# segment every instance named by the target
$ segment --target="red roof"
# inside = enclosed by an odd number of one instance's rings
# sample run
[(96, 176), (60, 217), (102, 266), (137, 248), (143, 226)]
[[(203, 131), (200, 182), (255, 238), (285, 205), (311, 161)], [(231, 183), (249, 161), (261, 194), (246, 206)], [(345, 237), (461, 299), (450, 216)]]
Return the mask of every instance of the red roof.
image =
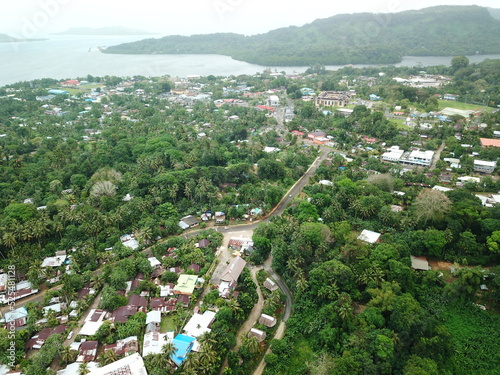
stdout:
[(481, 146), (486, 147), (500, 147), (500, 139), (481, 138), (480, 137)]
[(84, 361), (82, 362), (89, 362), (95, 360), (97, 353), (98, 341), (84, 341), (86, 342), (82, 342), (79, 348), (79, 355), (84, 357), (80, 359)]
[(148, 305), (147, 299), (137, 294), (132, 294), (129, 298), (129, 304), (130, 306), (143, 307), (147, 307)]
[(120, 322), (125, 323), (128, 319), (128, 317), (135, 314), (138, 310), (139, 309), (135, 306), (122, 306), (114, 311), (112, 315), (114, 317), (114, 321), (116, 322)]

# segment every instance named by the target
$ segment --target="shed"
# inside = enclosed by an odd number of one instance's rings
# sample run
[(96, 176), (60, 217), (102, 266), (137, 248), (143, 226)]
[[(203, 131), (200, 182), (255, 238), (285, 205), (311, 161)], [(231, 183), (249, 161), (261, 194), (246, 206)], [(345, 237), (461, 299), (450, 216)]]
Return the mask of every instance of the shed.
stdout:
[(429, 264), (426, 257), (422, 256), (419, 257), (411, 255), (411, 266), (413, 269), (420, 270), (430, 270), (431, 268), (429, 265)]
[(258, 322), (261, 324), (265, 325), (265, 326), (270, 328), (275, 326), (277, 322), (276, 318), (273, 317), (266, 314), (261, 314), (261, 315)]
[(270, 278), (266, 278), (266, 279), (263, 284), (267, 289), (271, 291), (275, 291), (275, 290), (279, 289), (278, 285), (272, 280)]
[(361, 232), (361, 233), (357, 238), (362, 241), (366, 243), (372, 244), (377, 242), (379, 239), (381, 235), (381, 234), (376, 232), (365, 229)]
[(252, 336), (257, 338), (259, 342), (261, 342), (265, 340), (266, 336), (266, 332), (259, 330), (255, 328), (253, 328), (249, 331), (248, 336)]

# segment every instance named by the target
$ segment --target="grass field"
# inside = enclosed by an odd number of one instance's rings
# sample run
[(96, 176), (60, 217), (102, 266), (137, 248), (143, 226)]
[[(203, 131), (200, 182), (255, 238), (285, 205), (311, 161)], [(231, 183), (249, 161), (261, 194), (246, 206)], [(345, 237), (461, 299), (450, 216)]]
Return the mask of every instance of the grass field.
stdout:
[(493, 108), (484, 106), (459, 102), (444, 100), (438, 100), (439, 104), (439, 108), (440, 110), (446, 108), (446, 107), (459, 109), (462, 110), (472, 110), (476, 111), (485, 110), (490, 110)]
[(406, 119), (407, 118), (404, 118), (400, 119), (391, 119), (390, 121), (396, 124), (397, 129), (400, 130), (408, 130), (412, 128), (407, 125), (405, 125)]
[(62, 88), (63, 90), (68, 91), (70, 95), (75, 95), (81, 93), (87, 93), (98, 87), (103, 87), (103, 85), (101, 84), (89, 84), (87, 85), (79, 86), (76, 88)]
[(165, 333), (167, 332), (175, 329), (174, 319), (174, 314), (169, 314), (165, 316), (162, 316), (160, 326), (160, 331), (161, 333)]

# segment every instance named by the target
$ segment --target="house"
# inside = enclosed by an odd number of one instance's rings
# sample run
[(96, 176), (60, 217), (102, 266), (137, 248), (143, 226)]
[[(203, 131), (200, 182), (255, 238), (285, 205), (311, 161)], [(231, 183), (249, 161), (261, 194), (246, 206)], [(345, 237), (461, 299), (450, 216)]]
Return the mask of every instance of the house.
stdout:
[(191, 336), (196, 338), (207, 332), (211, 331), (209, 327), (213, 322), (215, 318), (216, 313), (207, 309), (203, 314), (199, 314), (195, 313), (188, 322), (185, 326), (183, 330), (186, 335)]
[(133, 306), (127, 305), (128, 306), (123, 306), (113, 311), (112, 315), (112, 319), (114, 322), (118, 322), (125, 323), (128, 319), (131, 316), (138, 312), (138, 308), (137, 306)]
[(198, 274), (200, 271), (201, 267), (197, 264), (193, 264), (195, 263), (192, 264), (186, 268), (188, 269), (186, 270), (191, 270), (196, 274)]
[(53, 257), (46, 257), (43, 261), (41, 265), (41, 268), (45, 268), (50, 267), (54, 268), (59, 267), (64, 263), (67, 257), (65, 251), (63, 255), (57, 255)]
[(198, 247), (202, 249), (208, 247), (210, 245), (210, 241), (207, 239), (203, 239), (198, 242)]
[(369, 97), (371, 101), (377, 101), (381, 100), (380, 96), (378, 96), (374, 94), (370, 94)]
[(270, 153), (278, 152), (282, 150), (276, 147), (272, 147), (266, 146), (265, 148), (264, 146), (263, 152)]
[(104, 351), (114, 351), (118, 356), (129, 355), (133, 353), (137, 353), (139, 349), (138, 339), (137, 336), (131, 336), (124, 339), (120, 340), (113, 344), (107, 345), (104, 347)]
[(161, 313), (166, 313), (177, 310), (176, 309), (177, 298), (171, 298), (167, 301), (166, 302), (165, 298), (157, 297), (159, 298), (152, 298), (150, 302), (150, 306), (153, 312), (154, 311), (158, 311)]
[(65, 87), (70, 86), (75, 86), (80, 84), (81, 83), (77, 80), (68, 80), (66, 81), (60, 82), (60, 85)]
[(377, 243), (381, 235), (381, 233), (379, 233), (365, 229), (361, 232), (361, 233), (357, 238), (362, 241), (366, 243), (372, 244)]
[(248, 336), (252, 336), (257, 338), (259, 342), (261, 342), (265, 340), (266, 336), (266, 332), (259, 330), (255, 328), (251, 328), (251, 329), (248, 334)]
[(430, 270), (431, 268), (428, 263), (427, 258), (423, 256), (419, 257), (411, 255), (410, 257), (411, 259), (411, 267), (416, 270)]
[(496, 168), (496, 162), (494, 161), (490, 161), (474, 160), (474, 171), (480, 173), (485, 173), (489, 174), (493, 173)]
[(295, 134), (298, 138), (299, 137), (303, 138), (305, 135), (306, 134), (302, 132), (297, 130), (294, 130), (291, 132), (294, 136)]
[(17, 328), (26, 325), (28, 314), (28, 313), (25, 307), (21, 307), (17, 309), (12, 311), (9, 311), (4, 314), (5, 327), (9, 332), (13, 327)]
[(148, 307), (148, 303), (146, 298), (140, 295), (136, 294), (132, 294), (129, 298), (128, 304), (129, 306), (133, 306), (139, 308), (146, 308)]
[(315, 99), (315, 106), (333, 106), (344, 107), (349, 104), (350, 96), (350, 92), (340, 91), (324, 91), (319, 94)]
[(85, 341), (80, 344), (79, 351), (76, 362), (88, 362), (93, 361), (95, 360), (97, 355), (98, 341)]
[(481, 138), (480, 139), (480, 143), (482, 147), (500, 147), (500, 139)]
[(259, 323), (269, 328), (273, 327), (275, 326), (277, 322), (276, 318), (273, 317), (266, 314), (261, 314), (261, 315), (258, 321)]
[(274, 281), (267, 277), (263, 284), (263, 286), (267, 288), (267, 289), (271, 291), (271, 292), (276, 290), (279, 289), (278, 285)]
[(268, 105), (274, 107), (278, 106), (280, 103), (279, 97), (275, 95), (270, 95), (268, 99)]
[(173, 332), (163, 333), (163, 334), (158, 331), (148, 332), (144, 335), (142, 355), (144, 357), (150, 354), (157, 354), (161, 353), (164, 345), (172, 340), (173, 336)]
[(155, 257), (151, 257), (147, 259), (150, 263), (153, 269), (156, 269), (162, 266), (161, 262)]
[(169, 296), (173, 294), (174, 284), (170, 283), (169, 284), (163, 285), (159, 285), (160, 289), (160, 297), (165, 297)]
[(246, 264), (246, 262), (239, 255), (232, 260), (223, 273), (220, 279), (219, 290), (219, 295), (224, 298), (229, 298), (230, 294), (236, 287), (238, 279)]
[(195, 288), (198, 278), (196, 275), (191, 275), (183, 274), (179, 276), (177, 283), (174, 288), (173, 291), (174, 294), (191, 295), (193, 292)]
[(115, 375), (119, 374), (134, 375), (147, 375), (147, 371), (144, 364), (143, 358), (137, 353), (132, 354), (102, 367), (99, 367), (92, 371), (89, 375)]
[(215, 212), (214, 215), (215, 220), (215, 224), (218, 225), (224, 224), (226, 220), (226, 216), (224, 212)]
[(27, 342), (25, 346), (26, 350), (33, 349), (40, 349), (44, 345), (46, 340), (52, 335), (61, 334), (65, 332), (68, 327), (64, 325), (60, 325), (53, 328), (48, 327), (44, 328), (29, 340)]
[(177, 224), (184, 230), (189, 228), (196, 227), (199, 223), (195, 216), (189, 215), (180, 219), (179, 223)]
[(190, 297), (187, 295), (178, 295), (176, 302), (177, 305), (182, 307), (186, 307), (189, 306), (190, 301)]
[(236, 282), (240, 275), (246, 265), (246, 261), (244, 260), (240, 257), (235, 257), (229, 264), (223, 273), (221, 277), (221, 281), (229, 282), (233, 281)]
[(134, 234), (125, 234), (121, 236), (120, 237), (120, 241), (121, 239), (123, 245), (130, 248), (134, 250), (136, 250), (139, 246), (140, 245), (136, 238)]
[(11, 289), (9, 285), (9, 291), (8, 298), (6, 294), (0, 294), (0, 304), (5, 304), (11, 301), (15, 301), (36, 293), (38, 292), (38, 289), (32, 289), (32, 285), (28, 280), (24, 280), (18, 283)]
[(326, 133), (322, 131), (318, 131), (309, 133), (308, 132), (307, 139), (314, 141), (314, 140), (326, 138)]
[(181, 334), (179, 334), (171, 341), (176, 350), (171, 356), (171, 360), (175, 363), (176, 366), (181, 366), (183, 362), (187, 359), (188, 354), (192, 351), (194, 343), (196, 338)]
[(91, 336), (95, 334), (103, 323), (106, 316), (106, 311), (98, 309), (92, 309), (89, 313), (85, 319), (84, 324), (80, 330), (79, 334), (85, 336)]
[(161, 316), (161, 312), (159, 311), (153, 311), (155, 310), (148, 312), (146, 316), (146, 332), (157, 332), (160, 330)]
[(444, 94), (443, 97), (444, 100), (455, 101), (458, 99), (458, 95), (448, 94)]

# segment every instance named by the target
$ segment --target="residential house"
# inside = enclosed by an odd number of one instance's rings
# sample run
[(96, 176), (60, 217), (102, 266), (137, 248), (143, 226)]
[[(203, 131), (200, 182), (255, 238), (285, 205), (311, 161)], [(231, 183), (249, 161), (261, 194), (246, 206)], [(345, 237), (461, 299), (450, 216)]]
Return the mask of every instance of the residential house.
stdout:
[(490, 161), (474, 160), (474, 171), (480, 173), (485, 173), (489, 174), (493, 173), (496, 168), (496, 162), (494, 161)]
[(45, 268), (49, 267), (56, 268), (61, 266), (66, 260), (67, 256), (66, 257), (66, 252), (63, 252), (63, 254), (57, 255), (53, 257), (47, 257), (42, 261), (41, 268)]
[(53, 328), (48, 327), (44, 328), (30, 339), (27, 342), (25, 346), (27, 350), (34, 349), (40, 349), (44, 345), (46, 340), (51, 336), (57, 334), (61, 334), (65, 332), (68, 327), (64, 325), (60, 325)]
[(191, 270), (196, 274), (198, 274), (199, 273), (201, 268), (200, 265), (196, 264), (192, 263), (194, 264), (192, 264), (186, 268), (188, 269), (186, 270)]
[(157, 311), (153, 310), (153, 311), (148, 312), (146, 316), (146, 328), (145, 332), (157, 332), (160, 330), (161, 316), (161, 312), (156, 310)]
[(189, 215), (180, 219), (179, 223), (178, 224), (183, 230), (197, 226), (199, 223), (195, 216)]
[(191, 295), (195, 289), (198, 278), (196, 275), (193, 275), (183, 274), (179, 276), (177, 283), (174, 288), (173, 291), (174, 294)]
[(166, 313), (177, 310), (176, 309), (177, 298), (170, 298), (167, 302), (164, 297), (163, 299), (162, 297), (157, 297), (159, 298), (152, 298), (150, 302), (150, 306), (153, 312), (154, 311), (158, 311), (161, 313)]
[(28, 314), (28, 313), (25, 307), (21, 307), (12, 311), (9, 311), (4, 314), (4, 319), (5, 327), (9, 332), (12, 328), (13, 327), (18, 328), (23, 326), (26, 325)]
[(236, 287), (238, 278), (246, 265), (246, 261), (241, 258), (242, 257), (237, 256), (231, 261), (223, 273), (220, 279), (219, 290), (220, 296), (224, 298), (228, 298), (230, 294)]
[(137, 336), (131, 336), (124, 339), (120, 340), (113, 344), (107, 345), (104, 347), (104, 351), (114, 351), (118, 356), (129, 355), (133, 353), (137, 353), (139, 349), (138, 339)]
[(183, 330), (186, 335), (191, 336), (196, 338), (207, 332), (211, 331), (209, 327), (213, 322), (215, 318), (216, 313), (207, 309), (203, 314), (195, 313), (188, 322), (183, 329)]
[(458, 100), (458, 95), (448, 94), (444, 94), (443, 97), (444, 100), (454, 101)]
[(207, 239), (203, 239), (198, 242), (198, 247), (202, 249), (208, 247), (210, 245), (210, 241)]
[(270, 95), (268, 99), (268, 105), (274, 107), (278, 106), (280, 103), (279, 97), (275, 95)]
[(179, 306), (184, 307), (188, 307), (190, 302), (190, 298), (188, 295), (180, 294), (182, 295), (178, 295), (176, 305)]
[(388, 148), (386, 152), (383, 153), (381, 157), (383, 161), (395, 162), (399, 162), (404, 153), (404, 150), (400, 149), (399, 146), (393, 146), (389, 148)]
[(306, 134), (302, 132), (297, 130), (294, 130), (291, 132), (294, 136), (295, 134), (298, 138), (299, 137), (303, 138), (305, 135)]
[(85, 336), (91, 336), (95, 334), (104, 322), (107, 313), (103, 310), (97, 309), (92, 309), (89, 313), (85, 319), (84, 324), (80, 330), (79, 334)]
[(381, 99), (381, 97), (374, 94), (370, 94), (369, 97), (371, 101), (380, 101)]
[(120, 374), (133, 375), (147, 375), (147, 371), (145, 367), (143, 359), (139, 353), (134, 353), (119, 360), (102, 367), (99, 367), (92, 371), (89, 375), (116, 375)]
[(431, 163), (434, 156), (434, 151), (427, 150), (423, 151), (418, 150), (414, 150), (409, 153), (404, 153), (400, 160), (400, 163), (407, 164), (423, 166), (430, 166)]
[(129, 298), (128, 304), (129, 306), (133, 306), (138, 308), (142, 308), (146, 309), (148, 306), (148, 302), (146, 298), (140, 295), (136, 294), (132, 294)]
[(192, 351), (194, 343), (196, 339), (187, 335), (179, 334), (172, 340), (172, 344), (173, 344), (176, 350), (171, 356), (171, 360), (175, 363), (176, 366), (181, 366), (183, 362), (187, 359), (188, 354)]
[(323, 131), (316, 131), (314, 132), (308, 133), (307, 138), (308, 139), (313, 141), (316, 140), (326, 138), (326, 133)]
[(144, 335), (142, 355), (144, 357), (150, 354), (157, 354), (161, 353), (164, 345), (172, 340), (173, 336), (173, 332), (163, 333), (163, 334), (158, 331), (151, 331), (153, 332), (148, 332)]
[(97, 355), (98, 341), (85, 341), (80, 344), (79, 351), (76, 361), (77, 362), (88, 362), (93, 361), (95, 360)]
[(0, 304), (4, 303), (5, 304), (10, 301), (15, 301), (36, 293), (38, 292), (38, 289), (32, 289), (32, 285), (29, 281), (25, 280), (24, 281), (18, 282), (13, 289), (12, 293), (9, 289), (8, 299), (6, 294), (0, 294)]
[(139, 308), (136, 306), (127, 305), (125, 306), (120, 307), (112, 312), (112, 319), (114, 322), (118, 322), (125, 323), (128, 319), (131, 316), (138, 312)]

